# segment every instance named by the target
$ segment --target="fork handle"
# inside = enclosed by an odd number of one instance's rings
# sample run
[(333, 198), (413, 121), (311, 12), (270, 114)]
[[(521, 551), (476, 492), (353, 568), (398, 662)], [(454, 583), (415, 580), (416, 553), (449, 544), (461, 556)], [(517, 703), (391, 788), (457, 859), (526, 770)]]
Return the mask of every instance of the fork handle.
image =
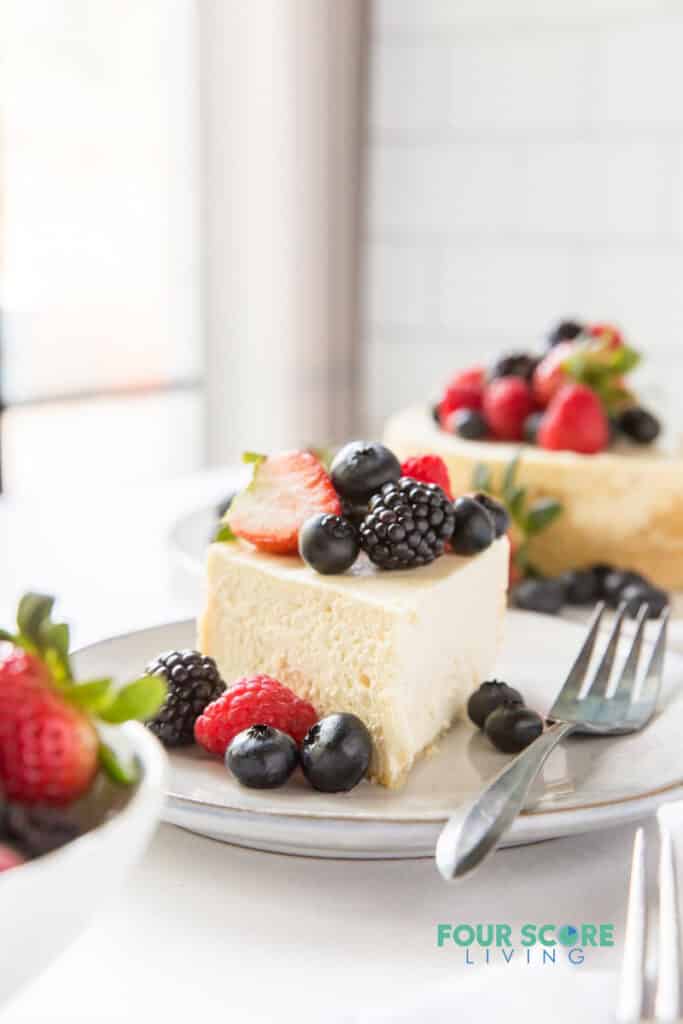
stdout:
[(444, 878), (449, 881), (463, 878), (471, 872), (496, 848), (503, 836), (522, 809), (530, 787), (552, 750), (576, 727), (574, 723), (557, 722), (544, 732), (505, 767), (487, 788), (473, 801), (467, 804), (452, 816), (444, 827), (437, 842), (436, 857), (437, 867)]

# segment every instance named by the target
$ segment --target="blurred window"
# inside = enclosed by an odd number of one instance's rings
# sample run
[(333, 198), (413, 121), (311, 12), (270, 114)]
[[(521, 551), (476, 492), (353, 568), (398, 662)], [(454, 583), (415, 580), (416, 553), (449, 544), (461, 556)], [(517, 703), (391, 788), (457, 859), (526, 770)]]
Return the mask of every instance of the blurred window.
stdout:
[(114, 483), (182, 472), (201, 464), (203, 398), (198, 285), (198, 146), (195, 6), (191, 0), (97, 0), (63, 0), (59, 4), (14, 2), (6, 7), (0, 102), (0, 298), (2, 309), (0, 396), (4, 407), (0, 453), (4, 490), (13, 495), (42, 491), (52, 476), (77, 483), (100, 476)]

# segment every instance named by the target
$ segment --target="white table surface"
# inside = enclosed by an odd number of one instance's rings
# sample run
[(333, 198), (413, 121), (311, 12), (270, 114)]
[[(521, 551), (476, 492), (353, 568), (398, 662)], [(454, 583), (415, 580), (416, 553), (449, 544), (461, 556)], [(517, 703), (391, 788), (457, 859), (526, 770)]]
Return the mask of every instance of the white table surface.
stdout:
[[(107, 912), (1, 1015), (2, 1023), (171, 1020), (331, 1021), (496, 1019), (494, 1005), (511, 1020), (542, 1021), (609, 1020), (620, 957), (633, 826), (501, 852), (468, 884), (450, 888), (441, 881), (431, 861), (362, 862), (303, 859), (241, 850), (161, 825), (146, 856)], [(221, 473), (212, 472), (193, 478), (105, 495), (74, 496), (69, 503), (29, 505), (0, 501), (0, 622), (7, 623), (18, 595), (29, 587), (59, 594), (60, 612), (77, 623), (73, 639), (79, 645), (109, 634), (194, 614), (198, 598), (195, 583), (171, 566), (166, 545), (167, 530), (178, 516), (221, 495)], [(436, 947), (436, 922), (522, 924), (604, 922), (616, 925), (617, 946), (590, 951), (583, 966), (467, 966), (456, 947)], [(683, 874), (683, 808), (667, 811), (678, 839), (680, 878)], [(650, 852), (650, 871), (656, 858), (653, 835)]]

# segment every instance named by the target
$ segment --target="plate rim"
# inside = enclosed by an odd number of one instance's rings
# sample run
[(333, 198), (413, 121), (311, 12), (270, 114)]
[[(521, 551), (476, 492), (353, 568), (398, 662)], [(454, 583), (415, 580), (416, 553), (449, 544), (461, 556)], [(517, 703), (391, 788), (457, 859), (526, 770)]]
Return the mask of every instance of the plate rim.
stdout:
[[(214, 813), (242, 816), (254, 816), (280, 822), (296, 822), (303, 821), (339, 823), (360, 826), (382, 825), (420, 827), (443, 825), (449, 817), (378, 817), (365, 814), (324, 813), (308, 810), (291, 809), (286, 812), (266, 807), (259, 809), (244, 807), (186, 796), (165, 787), (166, 800), (180, 807), (201, 808)], [(556, 808), (524, 809), (516, 819), (510, 831), (511, 837), (519, 827), (518, 822), (550, 820), (585, 813), (591, 818), (599, 819), (607, 808), (616, 808), (623, 805), (632, 806), (640, 802), (649, 802), (683, 788), (683, 776), (679, 779), (642, 793)], [(183, 617), (133, 630), (128, 630), (103, 637), (75, 649), (73, 655), (83, 654), (99, 646), (164, 629), (185, 628), (196, 625), (196, 618)], [(533, 612), (509, 609), (507, 614), (516, 617), (536, 620), (547, 617)], [(683, 671), (683, 655), (676, 651), (667, 650), (666, 657), (679, 662)], [(563, 619), (556, 619), (569, 629), (580, 629), (582, 624)], [(172, 760), (172, 751), (168, 756)]]

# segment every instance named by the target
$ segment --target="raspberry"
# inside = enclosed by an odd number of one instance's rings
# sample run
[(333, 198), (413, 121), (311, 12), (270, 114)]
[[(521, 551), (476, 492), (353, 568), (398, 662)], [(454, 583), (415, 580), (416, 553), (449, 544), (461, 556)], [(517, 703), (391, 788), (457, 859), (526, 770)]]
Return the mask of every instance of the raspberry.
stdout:
[(530, 386), (521, 377), (499, 377), (493, 381), (486, 390), (484, 398), (484, 411), (490, 427), (495, 436), (501, 440), (516, 441), (522, 439), (524, 422), (535, 406)]
[(452, 413), (458, 409), (465, 408), (478, 410), (482, 408), (482, 391), (480, 387), (469, 384), (452, 384), (447, 389), (439, 405), (439, 415), (441, 426), (446, 430), (447, 423)]
[(433, 454), (427, 454), (422, 456), (410, 457), (401, 464), (401, 475), (425, 483), (433, 483), (440, 487), (449, 499), (453, 498), (448, 469), (444, 461), (440, 456)]
[(600, 401), (594, 392), (588, 387), (578, 384), (568, 384), (560, 390), (551, 403), (547, 410), (538, 433), (538, 444), (545, 449), (573, 451), (584, 454), (593, 454), (601, 451), (607, 447), (609, 440), (609, 430), (607, 418)]
[(291, 690), (270, 676), (262, 674), (239, 679), (220, 697), (209, 705), (195, 723), (195, 740), (211, 753), (223, 756), (232, 739), (239, 733), (253, 725), (268, 725), (288, 734), (299, 744), (313, 724), (318, 720), (318, 714), (310, 703), (300, 698)]
[(24, 858), (15, 850), (11, 847), (5, 844), (0, 844), (0, 873), (20, 865), (24, 862)]

